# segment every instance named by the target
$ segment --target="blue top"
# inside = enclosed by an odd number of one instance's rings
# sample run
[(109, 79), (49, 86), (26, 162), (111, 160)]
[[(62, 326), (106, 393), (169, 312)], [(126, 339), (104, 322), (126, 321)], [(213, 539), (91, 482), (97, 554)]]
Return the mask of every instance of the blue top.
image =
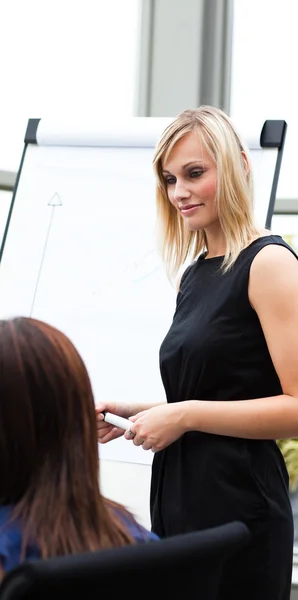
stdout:
[[(12, 514), (12, 506), (2, 506), (0, 509), (0, 565), (6, 573), (20, 564), (20, 560), (22, 539), (22, 531), (19, 521), (9, 522)], [(117, 510), (117, 514), (123, 521), (128, 530), (137, 543), (142, 543), (159, 540), (158, 536), (152, 533), (136, 522), (132, 521)], [(26, 552), (26, 560), (35, 559), (40, 557), (37, 546), (29, 545)]]

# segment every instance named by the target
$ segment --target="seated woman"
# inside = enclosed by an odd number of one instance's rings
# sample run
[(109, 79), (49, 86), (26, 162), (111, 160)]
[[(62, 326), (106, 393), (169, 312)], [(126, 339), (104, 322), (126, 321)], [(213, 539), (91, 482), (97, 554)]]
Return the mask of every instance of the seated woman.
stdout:
[(53, 327), (40, 321), (24, 317), (0, 321), (0, 562), (2, 574), (18, 565), (21, 561), (32, 558), (63, 555), (150, 541), (158, 538), (138, 524), (132, 515), (122, 506), (103, 497), (99, 488), (99, 472), (98, 447), (94, 400), (90, 381), (84, 362), (72, 343), (65, 335)]

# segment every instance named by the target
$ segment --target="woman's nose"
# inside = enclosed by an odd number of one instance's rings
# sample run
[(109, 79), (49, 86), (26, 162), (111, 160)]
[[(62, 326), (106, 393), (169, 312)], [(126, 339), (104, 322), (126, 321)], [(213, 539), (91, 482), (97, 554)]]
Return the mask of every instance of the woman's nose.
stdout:
[(190, 196), (190, 192), (185, 184), (182, 182), (177, 181), (174, 190), (174, 200), (177, 201), (181, 200), (185, 198), (189, 198)]

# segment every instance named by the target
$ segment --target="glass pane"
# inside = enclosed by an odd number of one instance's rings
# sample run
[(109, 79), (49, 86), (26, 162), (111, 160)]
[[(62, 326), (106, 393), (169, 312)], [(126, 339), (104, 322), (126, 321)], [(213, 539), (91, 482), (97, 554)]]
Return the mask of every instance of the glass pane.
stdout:
[(256, 0), (243, 0), (234, 2), (233, 56), (232, 63), (231, 107), (231, 116), (240, 123), (262, 123), (267, 119), (280, 119), (288, 121), (288, 128), (283, 161), (277, 193), (277, 197), (283, 199), (298, 198), (298, 180), (296, 174), (296, 153), (298, 130), (297, 107), (298, 95), (295, 74), (297, 70), (296, 59), (298, 52), (297, 19), (297, 3), (292, 0)]
[(29, 0), (22, 2), (15, 0), (2, 0), (1, 5), (1, 25), (0, 48), (1, 62), (0, 169), (16, 171), (19, 166), (28, 118), (55, 117), (103, 118), (110, 116), (132, 115), (134, 111), (139, 21), (139, 0), (86, 0), (82, 1), (66, 0), (53, 0), (49, 1)]

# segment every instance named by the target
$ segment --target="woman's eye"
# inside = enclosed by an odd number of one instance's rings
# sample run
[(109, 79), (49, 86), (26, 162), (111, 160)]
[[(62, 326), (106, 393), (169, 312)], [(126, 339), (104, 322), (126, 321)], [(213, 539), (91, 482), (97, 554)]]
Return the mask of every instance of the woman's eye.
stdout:
[(167, 177), (166, 180), (167, 185), (169, 185), (174, 184), (176, 180), (175, 179), (174, 177)]
[(200, 177), (203, 173), (205, 171), (201, 170), (195, 170), (191, 172), (190, 175), (191, 178), (196, 178)]

